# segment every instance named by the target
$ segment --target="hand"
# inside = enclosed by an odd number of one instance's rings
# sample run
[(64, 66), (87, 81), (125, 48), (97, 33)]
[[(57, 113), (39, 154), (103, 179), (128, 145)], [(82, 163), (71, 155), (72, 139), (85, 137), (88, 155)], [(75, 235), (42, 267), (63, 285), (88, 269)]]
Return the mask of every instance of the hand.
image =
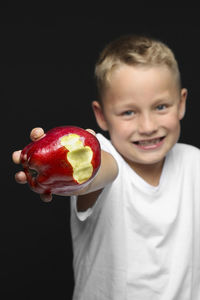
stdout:
[[(36, 141), (40, 139), (45, 136), (44, 130), (43, 129), (39, 127), (40, 128), (35, 128), (31, 131), (30, 136), (30, 138), (32, 141)], [(27, 179), (25, 173), (22, 171), (20, 171), (15, 174), (15, 179), (17, 183), (21, 184), (25, 184), (27, 183)], [(19, 164), (21, 163), (20, 158), (22, 149), (17, 151), (13, 152), (12, 157), (12, 159), (15, 164)], [(41, 199), (46, 202), (48, 202), (52, 200), (52, 196), (50, 195), (40, 195)]]

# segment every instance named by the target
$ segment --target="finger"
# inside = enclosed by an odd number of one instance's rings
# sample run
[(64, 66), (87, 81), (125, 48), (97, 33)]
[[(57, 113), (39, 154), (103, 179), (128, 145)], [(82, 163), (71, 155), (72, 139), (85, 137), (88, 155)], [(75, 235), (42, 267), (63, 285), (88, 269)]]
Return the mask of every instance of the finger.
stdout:
[(52, 194), (40, 194), (40, 197), (42, 201), (47, 203), (52, 201)]
[(16, 182), (20, 184), (24, 184), (27, 183), (27, 178), (24, 172), (22, 171), (19, 172), (15, 174), (15, 178)]
[(12, 154), (12, 159), (15, 164), (20, 164), (21, 160), (20, 162), (21, 150), (17, 150), (19, 151), (14, 151)]
[(91, 133), (91, 134), (96, 135), (95, 131), (91, 129), (87, 129), (85, 130)]
[(36, 141), (40, 139), (45, 136), (44, 130), (42, 128), (38, 127), (37, 127), (33, 129), (32, 130), (30, 134), (30, 137), (32, 141)]

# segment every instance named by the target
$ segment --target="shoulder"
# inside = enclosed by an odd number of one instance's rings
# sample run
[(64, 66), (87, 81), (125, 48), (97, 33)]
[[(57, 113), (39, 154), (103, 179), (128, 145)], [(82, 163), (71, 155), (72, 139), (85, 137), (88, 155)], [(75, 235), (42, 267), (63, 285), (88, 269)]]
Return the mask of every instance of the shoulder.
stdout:
[(198, 168), (200, 169), (200, 149), (194, 146), (187, 144), (181, 143), (177, 143), (172, 150), (172, 156), (177, 163), (178, 161), (180, 165), (181, 164), (193, 167)]
[(98, 133), (97, 132), (96, 137), (98, 140), (100, 144), (102, 149), (105, 150), (107, 149), (110, 150), (113, 148), (114, 148), (114, 147), (111, 142), (110, 140), (100, 133)]
[(174, 152), (182, 157), (186, 157), (190, 158), (191, 156), (191, 159), (194, 154), (195, 158), (199, 158), (198, 157), (200, 158), (200, 149), (192, 145), (181, 143), (177, 143), (174, 147)]
[(102, 150), (107, 152), (111, 154), (115, 159), (118, 163), (122, 158), (121, 155), (119, 153), (115, 148), (112, 143), (111, 140), (110, 140), (101, 134), (99, 133), (98, 132), (96, 136), (100, 144)]

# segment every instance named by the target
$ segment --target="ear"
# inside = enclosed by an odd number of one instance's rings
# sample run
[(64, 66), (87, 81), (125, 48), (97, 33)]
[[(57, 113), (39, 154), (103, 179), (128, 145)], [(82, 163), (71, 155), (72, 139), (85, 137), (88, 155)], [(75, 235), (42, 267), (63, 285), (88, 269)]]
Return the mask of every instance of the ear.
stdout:
[(103, 109), (101, 105), (98, 101), (93, 101), (92, 104), (93, 111), (97, 122), (99, 126), (102, 130), (107, 131), (108, 129), (106, 120), (104, 114)]
[(181, 97), (179, 105), (179, 120), (183, 119), (184, 116), (186, 111), (186, 101), (188, 93), (187, 89), (183, 88), (181, 91)]

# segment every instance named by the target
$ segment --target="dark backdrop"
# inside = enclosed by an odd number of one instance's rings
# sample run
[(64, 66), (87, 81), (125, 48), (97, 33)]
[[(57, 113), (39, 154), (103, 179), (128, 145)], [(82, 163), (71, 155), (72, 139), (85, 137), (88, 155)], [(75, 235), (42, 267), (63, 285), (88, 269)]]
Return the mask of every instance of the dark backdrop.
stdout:
[(0, 13), (0, 73), (1, 119), (1, 159), (3, 168), (1, 172), (1, 204), (0, 215), (1, 245), (0, 280), (4, 288), (0, 290), (7, 293), (0, 299), (15, 299), (13, 297), (21, 299), (70, 299), (73, 290), (72, 251), (69, 222), (70, 218), (69, 209), (69, 199), (56, 196), (50, 204), (42, 203), (37, 195), (30, 191), (28, 187), (16, 184), (14, 180), (14, 173), (21, 168), (11, 162), (11, 153), (15, 150), (20, 149), (28, 143), (30, 130), (34, 127), (41, 126), (46, 130), (59, 125), (77, 125), (84, 128), (92, 128), (98, 131), (92, 112), (90, 102), (97, 97), (93, 76), (94, 65), (100, 51), (106, 43), (122, 34), (135, 33), (145, 33), (158, 38), (167, 43), (174, 51), (178, 59), (182, 75), (183, 84), (189, 91), (186, 116), (182, 122), (182, 128), (181, 141), (200, 147), (199, 132), (199, 76), (200, 30), (198, 18), (195, 13), (195, 9), (188, 11), (188, 8), (166, 9), (143, 9), (141, 13), (134, 11), (128, 16), (89, 16), (80, 15), (73, 16), (59, 14), (53, 11), (39, 15), (30, 11), (26, 13), (11, 11), (6, 8), (1, 8)]

